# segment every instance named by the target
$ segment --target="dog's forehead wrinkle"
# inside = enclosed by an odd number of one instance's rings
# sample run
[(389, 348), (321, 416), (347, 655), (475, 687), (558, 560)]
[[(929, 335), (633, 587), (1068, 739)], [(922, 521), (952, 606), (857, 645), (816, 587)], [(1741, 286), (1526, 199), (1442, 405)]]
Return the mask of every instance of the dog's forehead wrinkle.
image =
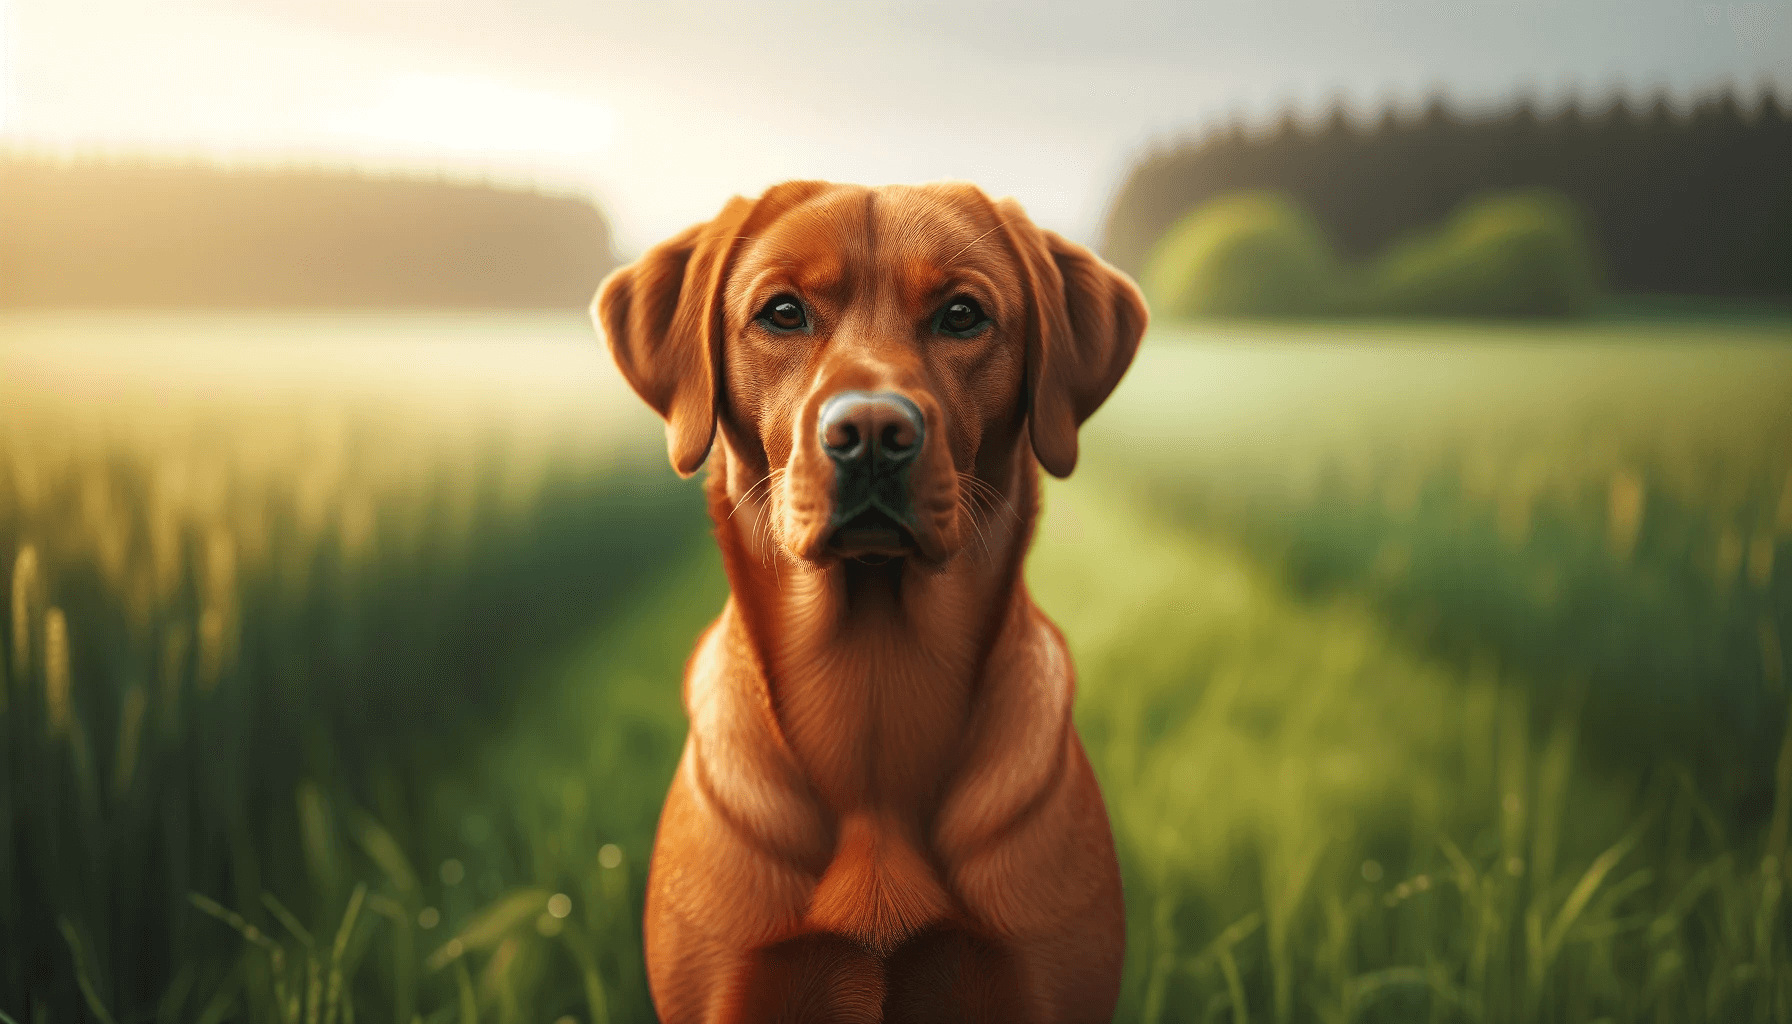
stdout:
[(964, 210), (931, 195), (919, 194), (908, 202), (884, 203), (887, 212), (881, 235), (890, 239), (889, 249), (911, 248), (916, 256), (946, 267), (982, 246), (1001, 226), (1001, 222), (971, 216)]
[[(940, 302), (954, 279), (981, 286), (982, 300), (1000, 303), (1017, 278), (1010, 255), (998, 237), (1002, 223), (991, 210), (955, 202), (956, 190), (925, 186), (886, 186), (880, 189), (857, 189), (823, 192), (783, 211), (759, 231), (746, 237), (737, 272), (753, 284), (737, 301), (742, 305), (765, 300), (772, 280), (780, 277), (804, 297), (825, 297), (854, 306), (893, 285), (911, 303)], [(751, 316), (756, 309), (737, 314)]]

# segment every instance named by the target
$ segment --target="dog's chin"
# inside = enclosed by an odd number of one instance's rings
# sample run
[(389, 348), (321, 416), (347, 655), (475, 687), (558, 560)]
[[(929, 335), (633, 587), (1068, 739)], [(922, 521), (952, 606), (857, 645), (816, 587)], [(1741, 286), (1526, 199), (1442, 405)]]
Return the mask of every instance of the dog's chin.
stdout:
[(869, 564), (879, 564), (921, 553), (921, 546), (914, 532), (907, 526), (879, 509), (871, 507), (828, 531), (824, 547), (825, 554), (835, 559), (860, 561)]
[(876, 565), (902, 560), (919, 565), (934, 565), (943, 561), (947, 555), (939, 538), (914, 528), (877, 509), (868, 509), (837, 525), (814, 527), (807, 531), (808, 541), (799, 547), (786, 547), (790, 554), (819, 568), (851, 562)]

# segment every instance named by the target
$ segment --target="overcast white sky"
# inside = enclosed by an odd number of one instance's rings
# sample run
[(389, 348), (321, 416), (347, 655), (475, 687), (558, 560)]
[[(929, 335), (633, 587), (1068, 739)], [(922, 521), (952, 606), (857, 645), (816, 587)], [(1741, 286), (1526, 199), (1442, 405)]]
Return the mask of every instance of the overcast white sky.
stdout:
[(0, 0), (0, 142), (65, 151), (101, 148), (262, 162), (292, 159), (481, 172), (592, 192), (611, 214), (624, 255), (715, 212), (727, 196), (796, 176), (875, 182), (967, 178), (1020, 199), (1040, 222), (1089, 241), (1128, 162), (1146, 146), (1236, 112), (1263, 121), (1285, 104), (1312, 112), (1337, 95), (1367, 114), (1390, 100), (1415, 109), (1433, 88), (1468, 102), (1497, 103), (1525, 90), (1544, 102), (1664, 88), (1680, 104), (1729, 82), (1792, 97), (1792, 3), (1707, 4), (1656, 0), (1469, 3), (1320, 0), (1067, 3), (609, 3), (567, 0)]

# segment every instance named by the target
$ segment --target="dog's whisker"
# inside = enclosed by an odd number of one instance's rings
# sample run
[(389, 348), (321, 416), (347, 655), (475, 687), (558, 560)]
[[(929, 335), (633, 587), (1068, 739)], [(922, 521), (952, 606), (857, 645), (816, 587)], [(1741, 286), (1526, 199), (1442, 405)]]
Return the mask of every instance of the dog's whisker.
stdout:
[(962, 487), (960, 492), (964, 495), (967, 506), (977, 514), (980, 521), (987, 522), (988, 514), (991, 509), (988, 498), (975, 487)]
[[(781, 590), (781, 578), (777, 521), (767, 510), (762, 510), (759, 520), (758, 532), (763, 534), (762, 566), (770, 566), (773, 570), (777, 585)], [(775, 481), (782, 479), (785, 471), (781, 468), (773, 470), (767, 477)]]
[(984, 524), (980, 521), (972, 491), (968, 489), (961, 489), (959, 505), (984, 550), (987, 557), (993, 558), (993, 553), (989, 547), (988, 541), (984, 528)]
[(783, 470), (774, 468), (748, 489), (734, 505), (727, 518), (731, 519), (741, 506), (746, 503), (757, 490), (771, 481)]
[(769, 553), (775, 543), (775, 528), (772, 522), (772, 517), (764, 509), (755, 524), (754, 531), (755, 541), (760, 545), (762, 566), (768, 565)]
[(993, 552), (989, 544), (986, 526), (976, 517), (972, 517), (972, 525), (981, 546), (985, 552), (986, 558), (993, 559)]
[[(761, 507), (750, 531), (750, 540), (761, 548), (761, 568), (770, 566), (777, 573), (776, 556), (777, 540), (773, 516), (770, 509)], [(744, 493), (728, 515), (730, 521), (743, 505), (747, 503), (754, 493), (764, 487), (769, 495), (786, 474), (786, 467), (779, 467), (771, 470)]]
[(761, 516), (764, 526), (764, 556), (762, 564), (768, 564), (773, 569), (775, 584), (781, 591), (780, 547), (777, 534), (778, 530), (770, 515)]
[(959, 494), (960, 506), (967, 515), (980, 522), (983, 518), (984, 499), (978, 490), (967, 482), (964, 474), (960, 474), (960, 483)]
[[(973, 474), (962, 472), (958, 473), (961, 484), (974, 493), (988, 506), (991, 512), (1004, 512), (1018, 524), (1020, 516), (1005, 495), (992, 485)], [(996, 502), (1000, 502), (1001, 508), (996, 508)]]
[(999, 501), (1006, 502), (1005, 496), (992, 484), (973, 475), (969, 478), (974, 482), (975, 489), (992, 501)]
[(980, 243), (989, 236), (1006, 225), (1007, 221), (1000, 221), (996, 226), (983, 233), (945, 262), (949, 264), (955, 261)]
[[(1003, 511), (1018, 524), (1020, 516), (1006, 496), (992, 485), (973, 474), (960, 472), (959, 476), (961, 481), (984, 497), (989, 504), (992, 512)], [(995, 508), (995, 502), (1001, 502), (1002, 509)]]

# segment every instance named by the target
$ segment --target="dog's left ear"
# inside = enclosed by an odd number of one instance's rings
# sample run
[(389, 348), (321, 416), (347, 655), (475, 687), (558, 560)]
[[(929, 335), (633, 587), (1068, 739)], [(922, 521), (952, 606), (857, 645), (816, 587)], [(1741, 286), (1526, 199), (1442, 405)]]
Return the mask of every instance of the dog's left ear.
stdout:
[(714, 438), (722, 334), (721, 305), (728, 261), (743, 224), (755, 208), (754, 201), (735, 196), (715, 219), (692, 227), (651, 248), (635, 262), (615, 270), (602, 282), (591, 308), (592, 319), (606, 339), (618, 367), (635, 392), (664, 419), (670, 460), (679, 476), (689, 477), (704, 463)]
[(1035, 454), (1042, 466), (1055, 477), (1067, 477), (1075, 467), (1078, 453), (1077, 429), (1108, 397), (1131, 363), (1148, 321), (1147, 307), (1138, 288), (1127, 276), (1105, 263), (1086, 248), (1032, 224), (1016, 201), (1005, 198), (995, 206), (1014, 251), (1019, 255), (1029, 295), (1026, 352), (1029, 428)]

